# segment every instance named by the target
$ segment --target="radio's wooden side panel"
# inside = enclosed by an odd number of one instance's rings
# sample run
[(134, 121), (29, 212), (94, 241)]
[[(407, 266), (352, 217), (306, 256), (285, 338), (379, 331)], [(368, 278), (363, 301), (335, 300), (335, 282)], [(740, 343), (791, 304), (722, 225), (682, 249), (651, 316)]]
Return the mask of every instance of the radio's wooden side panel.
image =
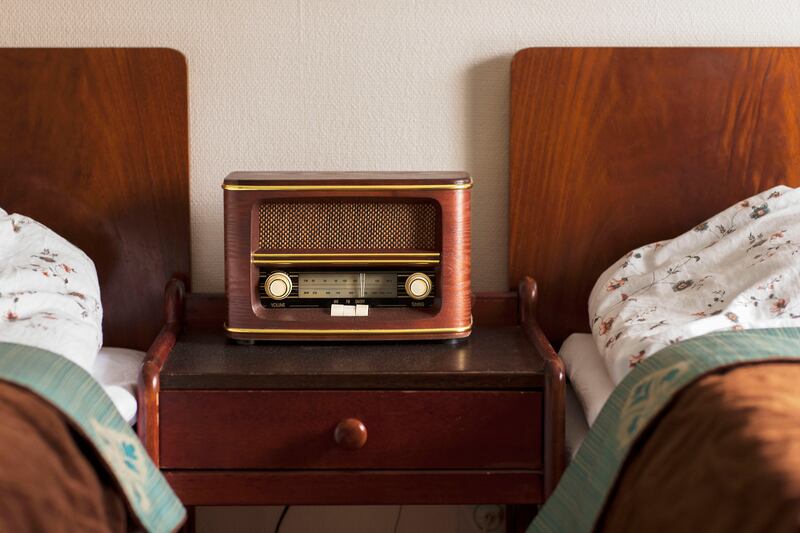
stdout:
[[(347, 174), (339, 174), (341, 181), (333, 179), (336, 175), (331, 173), (318, 190), (313, 188), (320, 185), (280, 186), (271, 185), (260, 191), (257, 184), (269, 182), (226, 179), (226, 183), (237, 184), (225, 190), (225, 239), (226, 287), (228, 306), (226, 326), (229, 336), (237, 339), (304, 340), (366, 340), (445, 339), (469, 336), (471, 328), (470, 248), (470, 182), (468, 176), (465, 184), (463, 175), (455, 175), (449, 184), (439, 176), (433, 188), (425, 188), (428, 183), (418, 175), (411, 174), (399, 185), (398, 180), (378, 177), (373, 180), (360, 178), (355, 190)], [(256, 249), (258, 226), (257, 207), (266, 199), (270, 201), (296, 201), (333, 202), (345, 199), (385, 201), (389, 199), (435, 201), (440, 207), (438, 242), (440, 247), (435, 305), (423, 308), (373, 308), (367, 317), (332, 317), (329, 308), (263, 308), (258, 297), (258, 268), (251, 263), (251, 255)], [(319, 224), (336, 224), (331, 220), (320, 220)], [(330, 250), (311, 250), (322, 254)], [(337, 182), (345, 185), (340, 189), (336, 188)], [(347, 253), (360, 252), (356, 247)]]

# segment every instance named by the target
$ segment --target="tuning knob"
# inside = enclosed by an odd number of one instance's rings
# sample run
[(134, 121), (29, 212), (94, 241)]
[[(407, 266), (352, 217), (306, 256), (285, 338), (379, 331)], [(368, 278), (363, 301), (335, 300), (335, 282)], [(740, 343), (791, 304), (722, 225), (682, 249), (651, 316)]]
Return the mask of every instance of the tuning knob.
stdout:
[(413, 273), (406, 279), (405, 286), (405, 290), (408, 296), (415, 300), (422, 300), (429, 296), (432, 290), (432, 283), (429, 277), (423, 273)]
[(283, 272), (274, 272), (268, 276), (264, 283), (264, 289), (267, 296), (275, 300), (281, 300), (289, 296), (292, 290), (292, 282), (289, 276)]
[(364, 446), (367, 440), (367, 431), (366, 427), (360, 420), (353, 418), (349, 418), (339, 422), (334, 431), (334, 440), (340, 447), (351, 450), (355, 450)]

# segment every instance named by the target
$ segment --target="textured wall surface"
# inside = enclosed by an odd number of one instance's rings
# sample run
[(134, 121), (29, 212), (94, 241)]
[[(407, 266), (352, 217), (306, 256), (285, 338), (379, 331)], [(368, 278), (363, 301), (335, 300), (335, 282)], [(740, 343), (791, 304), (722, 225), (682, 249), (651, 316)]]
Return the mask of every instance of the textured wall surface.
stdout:
[[(166, 46), (185, 53), (189, 67), (193, 276), (196, 291), (223, 290), (221, 179), (232, 170), (466, 170), (477, 178), (473, 196), (473, 285), (476, 290), (494, 290), (506, 287), (509, 64), (514, 51), (527, 46), (660, 45), (800, 45), (800, 3), (796, 0), (408, 0), (261, 0), (0, 0), (0, 46)], [(351, 508), (314, 521), (317, 530), (389, 531), (394, 521), (395, 511), (385, 508), (359, 511)], [(436, 508), (427, 513), (415, 508), (404, 514), (399, 531), (474, 531), (468, 512)], [(278, 517), (274, 508), (240, 513), (233, 524), (229, 513), (214, 513), (210, 508), (201, 514), (200, 531), (262, 531)], [(308, 510), (287, 520), (284, 531), (305, 531), (316, 510)]]
[(473, 284), (476, 290), (502, 289), (506, 286), (507, 168), (509, 66), (512, 54), (521, 47), (564, 45), (671, 45), (800, 44), (800, 2), (759, 0), (607, 0), (405, 1), (395, 0), (333, 1), (87, 0), (0, 0), (0, 46), (167, 46), (184, 52), (189, 63), (193, 240), (193, 276), (196, 291), (223, 290), (221, 179), (231, 170), (467, 170), (476, 177), (473, 205)]

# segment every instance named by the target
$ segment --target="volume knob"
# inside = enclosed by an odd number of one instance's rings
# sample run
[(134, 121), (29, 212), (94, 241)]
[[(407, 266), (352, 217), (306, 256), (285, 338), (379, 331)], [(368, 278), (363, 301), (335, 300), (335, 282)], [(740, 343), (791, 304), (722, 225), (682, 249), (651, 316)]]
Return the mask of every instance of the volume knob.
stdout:
[(282, 300), (289, 296), (292, 290), (292, 282), (289, 276), (283, 272), (274, 272), (268, 276), (264, 283), (264, 289), (267, 296), (275, 300)]
[(412, 273), (406, 280), (405, 285), (405, 289), (408, 296), (415, 300), (422, 300), (428, 297), (432, 290), (432, 283), (429, 277), (423, 273)]

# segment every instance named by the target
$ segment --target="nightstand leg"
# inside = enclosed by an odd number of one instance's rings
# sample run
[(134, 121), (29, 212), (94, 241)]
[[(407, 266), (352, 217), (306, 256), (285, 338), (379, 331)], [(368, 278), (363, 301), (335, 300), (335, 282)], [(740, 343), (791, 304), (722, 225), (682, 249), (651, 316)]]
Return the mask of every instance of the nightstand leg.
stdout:
[(195, 506), (186, 506), (187, 515), (187, 519), (186, 521), (180, 530), (180, 533), (195, 533)]
[(507, 510), (506, 529), (507, 533), (524, 533), (530, 525), (536, 515), (539, 507), (535, 505), (508, 505)]

